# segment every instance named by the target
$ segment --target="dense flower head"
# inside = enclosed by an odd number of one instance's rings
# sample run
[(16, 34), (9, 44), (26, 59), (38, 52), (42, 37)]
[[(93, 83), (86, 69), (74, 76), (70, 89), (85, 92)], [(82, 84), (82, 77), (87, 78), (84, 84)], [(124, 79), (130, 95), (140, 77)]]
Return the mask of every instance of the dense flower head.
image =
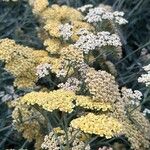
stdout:
[(98, 115), (92, 114), (94, 113), (90, 113), (84, 116), (80, 116), (82, 117), (75, 119), (71, 121), (71, 126), (74, 128), (79, 129), (86, 133), (99, 135), (99, 136), (103, 137), (104, 136), (108, 139), (122, 132), (123, 128), (123, 126), (114, 118), (108, 116), (104, 114)]
[(62, 67), (62, 60), (58, 58), (52, 57), (51, 57), (49, 61), (49, 63), (51, 66), (51, 72), (56, 73), (54, 74), (58, 74), (60, 71)]
[(110, 6), (101, 4), (97, 7), (89, 9), (89, 12), (88, 12), (86, 17), (84, 18), (88, 21), (87, 22), (93, 23), (97, 22), (101, 22), (103, 20), (108, 20), (113, 21), (118, 24), (120, 25), (122, 24), (126, 24), (127, 22), (127, 20), (123, 18), (124, 13), (123, 12), (115, 11), (113, 12), (112, 8)]
[(80, 29), (84, 29), (83, 28), (87, 30), (88, 31), (94, 31), (95, 30), (93, 26), (86, 22), (80, 21), (74, 21), (72, 22), (73, 28), (72, 29), (73, 33), (71, 37), (71, 38), (75, 43), (79, 38), (78, 32), (80, 31)]
[(52, 6), (47, 8), (46, 10), (42, 12), (43, 13), (39, 15), (41, 15), (43, 19), (48, 20), (58, 20), (59, 22), (63, 21), (62, 22), (68, 21), (66, 22), (70, 21), (75, 20), (73, 21), (78, 20), (83, 20), (83, 16), (80, 12), (73, 8), (65, 5), (61, 6), (60, 6), (56, 4), (52, 5)]
[(7, 39), (3, 39), (1, 40), (0, 41), (0, 59), (4, 61), (5, 61), (5, 68), (13, 74), (16, 79), (15, 81), (15, 85), (19, 87), (30, 87), (34, 86), (36, 81), (37, 81), (36, 70), (36, 68), (40, 63), (49, 61), (48, 53), (44, 51), (40, 50), (36, 50), (32, 48), (26, 47), (28, 46), (24, 46), (17, 44), (16, 44), (14, 40)]
[(70, 90), (75, 92), (79, 90), (81, 88), (79, 88), (81, 83), (82, 82), (77, 79), (77, 78), (71, 77), (70, 78), (69, 77), (65, 83), (61, 83), (57, 86), (64, 89), (65, 90)]
[[(37, 6), (37, 11), (35, 5), (37, 2), (38, 4), (38, 0), (35, 0), (37, 1), (30, 5), (32, 5), (34, 9), (33, 10), (34, 13), (38, 15), (40, 19), (39, 19), (45, 30), (51, 36), (56, 38), (60, 38), (61, 36), (65, 39), (64, 40), (72, 39), (74, 41), (78, 39), (77, 33), (79, 29), (84, 27), (85, 28), (88, 30), (93, 30), (93, 26), (88, 23), (83, 21), (83, 15), (79, 11), (75, 9), (64, 5), (62, 6), (56, 5), (56, 4), (46, 8), (46, 3), (45, 1), (45, 6), (43, 8), (41, 4), (40, 12), (42, 13), (36, 13), (40, 11), (39, 10)], [(40, 1), (39, 4), (40, 6)], [(47, 40), (49, 39), (44, 39)], [(46, 1), (48, 0), (44, 0)]]
[(137, 128), (138, 130), (138, 127), (140, 131), (143, 132), (144, 136), (148, 139), (150, 139), (149, 134), (150, 136), (150, 126), (149, 122), (141, 112), (137, 109), (136, 110), (131, 113), (130, 112), (130, 117), (135, 119), (135, 122), (131, 119), (131, 123), (133, 121), (133, 122)]
[(121, 90), (122, 95), (122, 99), (126, 104), (127, 105), (134, 105), (138, 106), (140, 103), (141, 98), (142, 100), (142, 93), (140, 91), (136, 90), (133, 91), (132, 89), (128, 89), (125, 87), (124, 86)]
[[(118, 47), (122, 45), (119, 37), (117, 34), (111, 34), (107, 31), (97, 32), (99, 33), (95, 34), (92, 32), (90, 32), (84, 29), (80, 30), (79, 30), (78, 34), (80, 34), (79, 38), (74, 45), (78, 48), (85, 52), (86, 53), (87, 53), (92, 50), (96, 50), (95, 49), (107, 46), (111, 46)], [(116, 49), (116, 53), (118, 53), (117, 51)]]
[(93, 5), (92, 4), (89, 4), (82, 6), (77, 9), (82, 12), (88, 11), (86, 10), (93, 7)]
[(46, 46), (46, 50), (52, 54), (59, 54), (59, 52), (61, 49), (62, 48), (61, 43), (58, 39), (54, 38), (48, 38), (50, 39), (46, 39), (44, 42), (44, 46)]
[[(42, 149), (55, 150), (65, 149), (69, 148), (71, 150), (80, 150), (84, 148), (84, 150), (90, 150), (90, 148), (89, 143), (87, 146), (84, 140), (82, 140), (84, 135), (81, 131), (76, 130), (71, 127), (68, 127), (68, 129), (66, 133), (65, 132), (65, 131), (58, 127), (59, 128), (53, 128), (53, 130), (49, 133), (50, 134), (45, 136), (44, 141), (41, 146)], [(69, 147), (67, 147), (67, 139), (69, 142)], [(67, 133), (67, 137), (66, 135)]]
[(81, 51), (73, 46), (74, 45), (69, 45), (68, 47), (64, 47), (61, 51), (61, 57), (62, 59), (68, 61), (71, 65), (72, 63), (75, 64), (79, 64), (84, 62), (84, 57), (82, 51)]
[(60, 25), (60, 36), (62, 36), (64, 40), (69, 40), (69, 39), (72, 35), (73, 34), (72, 30), (73, 26), (68, 23)]
[[(49, 34), (51, 36), (59, 38), (62, 36), (65, 39), (63, 40), (68, 40), (70, 38), (74, 41), (76, 41), (78, 38), (77, 33), (79, 30), (79, 29), (84, 27), (85, 28), (88, 30), (92, 30), (93, 29), (92, 26), (85, 22), (80, 21), (76, 20), (71, 20), (71, 22), (69, 26), (68, 22), (64, 23), (64, 24), (59, 20), (48, 20), (45, 25), (44, 28)], [(64, 29), (66, 30), (64, 33)], [(67, 26), (67, 31), (66, 29)]]
[(75, 95), (74, 93), (70, 91), (66, 91), (62, 89), (58, 90), (56, 90), (48, 92), (32, 92), (28, 94), (27, 94), (21, 98), (20, 97), (21, 102), (26, 104), (29, 105), (34, 105), (36, 104), (46, 110), (52, 112), (53, 110), (57, 110), (57, 109), (61, 111), (68, 112), (72, 112), (74, 107), (73, 101), (75, 100)]
[[(43, 19), (45, 23), (44, 29), (47, 31), (48, 31), (49, 35), (53, 36), (54, 37), (60, 37), (64, 35), (62, 34), (67, 34), (68, 32), (68, 35), (65, 35), (65, 38), (67, 38), (67, 39), (72, 36), (74, 37), (76, 33), (75, 33), (78, 28), (82, 25), (83, 26), (84, 26), (89, 23), (85, 23), (81, 20), (83, 20), (83, 17), (81, 13), (75, 9), (67, 6), (63, 6), (53, 5), (52, 6), (48, 8), (41, 14), (40, 15)], [(79, 22), (81, 25), (79, 26)], [(66, 36), (70, 35), (68, 36), (70, 37), (66, 37)], [(87, 26), (90, 27), (90, 26), (91, 25)], [(65, 33), (64, 31), (65, 28)], [(82, 24), (83, 22), (83, 25)]]
[(94, 100), (90, 97), (86, 96), (78, 96), (76, 100), (76, 105), (90, 110), (94, 110), (101, 111), (99, 110), (105, 111), (113, 109), (112, 108), (111, 104), (110, 103), (102, 102), (98, 101), (100, 100)]
[(98, 101), (105, 102), (114, 103), (118, 99), (120, 95), (119, 91), (118, 86), (116, 83), (114, 76), (113, 76), (105, 71), (100, 71), (102, 70), (97, 71), (92, 68), (89, 68), (86, 74), (86, 79), (85, 81), (89, 90), (90, 94), (92, 95), (93, 99), (100, 100)]
[(37, 69), (37, 73), (36, 73), (38, 77), (39, 78), (46, 77), (44, 76), (48, 75), (51, 68), (51, 65), (47, 63), (42, 64), (38, 65), (36, 69)]

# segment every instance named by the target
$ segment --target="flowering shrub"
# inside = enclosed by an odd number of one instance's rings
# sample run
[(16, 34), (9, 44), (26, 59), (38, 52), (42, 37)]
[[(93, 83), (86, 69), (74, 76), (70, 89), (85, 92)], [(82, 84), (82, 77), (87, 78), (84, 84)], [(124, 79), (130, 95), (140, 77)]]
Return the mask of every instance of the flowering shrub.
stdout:
[[(22, 133), (22, 136), (30, 142), (34, 141), (36, 150), (41, 149), (55, 150), (63, 149), (72, 150), (112, 149), (111, 147), (107, 147), (110, 139), (124, 139), (130, 145), (131, 149), (138, 150), (145, 150), (150, 148), (150, 126), (149, 122), (141, 112), (140, 103), (142, 96), (141, 91), (129, 89), (125, 87), (120, 87), (116, 80), (117, 72), (114, 63), (118, 61), (122, 56), (122, 45), (118, 31), (118, 26), (127, 23), (123, 12), (115, 11), (109, 6), (101, 4), (95, 8), (91, 5), (86, 5), (80, 8), (76, 9), (66, 6), (61, 6), (55, 5), (49, 6), (48, 0), (28, 0), (33, 12), (39, 23), (38, 34), (45, 47), (40, 50), (17, 44), (12, 39), (0, 39), (0, 58), (5, 64), (5, 69), (11, 73), (15, 77), (14, 86), (19, 89), (30, 88), (34, 91), (25, 94), (8, 104), (13, 110), (12, 116), (13, 120), (13, 126), (18, 132)], [(143, 76), (138, 80), (141, 82), (150, 81)], [(40, 87), (36, 91), (36, 86)], [(149, 71), (146, 66), (145, 70)], [(93, 144), (94, 142), (100, 144)]]

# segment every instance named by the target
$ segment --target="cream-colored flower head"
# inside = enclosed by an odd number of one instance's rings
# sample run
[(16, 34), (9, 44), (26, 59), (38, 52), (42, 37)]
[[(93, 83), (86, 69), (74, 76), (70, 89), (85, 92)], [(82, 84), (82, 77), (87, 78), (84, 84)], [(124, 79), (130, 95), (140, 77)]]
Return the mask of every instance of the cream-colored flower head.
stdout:
[(76, 97), (74, 93), (75, 92), (70, 91), (66, 91), (62, 89), (58, 90), (56, 90), (48, 92), (32, 92), (28, 94), (27, 94), (21, 98), (20, 97), (21, 103), (24, 103), (28, 105), (34, 105), (36, 104), (46, 110), (50, 112), (51, 112), (58, 109), (59, 110), (65, 112), (69, 112), (69, 113), (73, 111), (74, 106), (73, 101), (74, 101)]
[(102, 110), (103, 111), (112, 110), (112, 107), (110, 103), (102, 102), (98, 100), (94, 100), (90, 97), (86, 96), (77, 96), (76, 103), (76, 105), (90, 110), (94, 110), (101, 111)]
[(36, 50), (32, 48), (27, 47), (22, 45), (16, 44), (14, 40), (7, 39), (4, 39), (0, 40), (0, 60), (3, 60), (5, 63), (5, 67), (15, 78), (15, 85), (20, 88), (25, 87), (30, 87), (34, 86), (36, 81), (37, 81), (36, 68), (39, 64), (48, 62), (49, 60), (49, 58), (48, 53), (42, 50)]
[(93, 99), (96, 99), (102, 102), (106, 102), (113, 103), (118, 99), (120, 95), (119, 92), (118, 85), (116, 84), (114, 76), (113, 76), (105, 71), (100, 71), (102, 70), (97, 71), (93, 69), (95, 68), (89, 68), (87, 71), (86, 75), (86, 79), (85, 81), (87, 84), (87, 86), (91, 95), (92, 95)]
[(69, 47), (64, 47), (61, 51), (60, 53), (63, 60), (69, 61), (70, 65), (71, 63), (75, 64), (79, 64), (84, 62), (84, 59), (83, 52), (76, 48), (72, 45), (67, 46)]
[(116, 119), (109, 116), (103, 115), (105, 114), (100, 115), (96, 115), (92, 113), (90, 113), (85, 116), (81, 116), (80, 118), (75, 119), (71, 121), (71, 126), (74, 128), (79, 129), (86, 133), (99, 135), (101, 137), (106, 137), (107, 139), (111, 138), (116, 135), (120, 134), (123, 130), (123, 126)]
[(88, 30), (93, 30), (94, 28), (88, 23), (83, 21), (83, 15), (77, 10), (71, 7), (66, 6), (52, 5), (53, 6), (49, 7), (42, 12), (39, 16), (44, 25), (44, 29), (48, 32), (50, 36), (59, 38), (62, 36), (66, 38), (64, 40), (68, 39), (68, 37), (72, 39), (73, 41), (78, 39), (77, 33), (79, 29), (84, 27), (85, 28)]
[(29, 0), (29, 4), (33, 7), (33, 11), (35, 14), (39, 14), (40, 13), (45, 9), (46, 9), (46, 8), (49, 4), (48, 0)]

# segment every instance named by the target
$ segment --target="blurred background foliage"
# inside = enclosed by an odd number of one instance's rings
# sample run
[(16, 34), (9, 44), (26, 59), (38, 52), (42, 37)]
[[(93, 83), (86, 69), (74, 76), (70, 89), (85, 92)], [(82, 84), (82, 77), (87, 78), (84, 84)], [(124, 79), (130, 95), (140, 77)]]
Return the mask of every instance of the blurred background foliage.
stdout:
[[(86, 4), (92, 4), (96, 6), (101, 3), (107, 4), (112, 6), (114, 10), (120, 10), (125, 12), (125, 18), (130, 22), (118, 30), (123, 44), (123, 58), (116, 63), (115, 65), (118, 70), (118, 81), (121, 86), (127, 86), (134, 89), (140, 89), (144, 94), (144, 101), (143, 105), (150, 109), (150, 95), (149, 89), (146, 89), (145, 86), (137, 84), (137, 79), (143, 71), (142, 66), (150, 63), (150, 54), (149, 56), (150, 48), (150, 11), (149, 13), (150, 5), (150, 0), (49, 0), (50, 4), (54, 4), (67, 5), (74, 7), (79, 7)], [(18, 0), (18, 2), (3, 2), (3, 0), (0, 0), (0, 39), (5, 38), (10, 38), (14, 39), (18, 43), (22, 44), (37, 48), (41, 48), (43, 47), (42, 43), (38, 37), (36, 29), (39, 26), (26, 0)], [(5, 103), (7, 101), (14, 99), (14, 97), (23, 93), (25, 91), (19, 91), (13, 88), (12, 84), (13, 82), (13, 77), (2, 67), (5, 65), (0, 62), (0, 148), (1, 150), (9, 148), (22, 148), (26, 145), (26, 141), (13, 131), (11, 127), (11, 111), (7, 107)], [(33, 149), (31, 145), (29, 145), (29, 149)]]

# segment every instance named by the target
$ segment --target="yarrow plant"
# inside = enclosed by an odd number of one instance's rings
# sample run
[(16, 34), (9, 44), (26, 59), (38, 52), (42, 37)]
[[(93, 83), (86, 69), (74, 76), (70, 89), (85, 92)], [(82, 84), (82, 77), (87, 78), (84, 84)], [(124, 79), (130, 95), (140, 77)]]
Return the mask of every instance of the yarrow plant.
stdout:
[(77, 9), (63, 5), (64, 6), (55, 5), (49, 6), (48, 0), (29, 0), (33, 13), (37, 19), (39, 26), (37, 30), (39, 37), (43, 43), (44, 47), (40, 50), (17, 44), (12, 39), (0, 39), (0, 60), (4, 62), (6, 70), (12, 74), (15, 79), (14, 84), (15, 88), (22, 89), (26, 89), (30, 88), (29, 92), (9, 103), (9, 107), (13, 108), (12, 116), (14, 129), (21, 133), (24, 138), (29, 142), (34, 142), (34, 147), (38, 150), (42, 149), (55, 150), (100, 150), (113, 150), (113, 145), (110, 141), (120, 141), (128, 143), (128, 148), (135, 150), (146, 150), (150, 148), (150, 126), (149, 122), (141, 112), (140, 102), (142, 98), (141, 91), (129, 89), (125, 87), (120, 87), (116, 80), (116, 75), (117, 71), (114, 64), (122, 57), (122, 44), (119, 35), (118, 26), (127, 23), (123, 12), (115, 11), (109, 6), (101, 4), (96, 8), (91, 5), (87, 5)]

